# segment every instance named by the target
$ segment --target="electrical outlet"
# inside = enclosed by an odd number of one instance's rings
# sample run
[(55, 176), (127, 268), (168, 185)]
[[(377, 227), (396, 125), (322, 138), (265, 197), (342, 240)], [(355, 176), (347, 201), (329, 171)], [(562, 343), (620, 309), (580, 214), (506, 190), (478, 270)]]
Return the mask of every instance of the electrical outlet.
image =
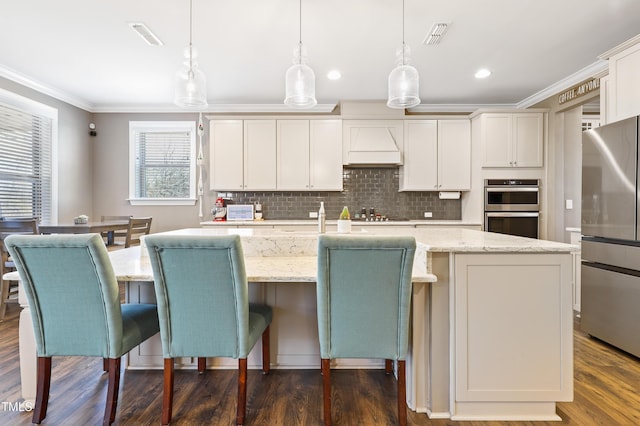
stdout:
[(566, 205), (566, 209), (568, 210), (572, 210), (573, 208), (573, 201), (572, 199), (568, 199), (566, 200), (565, 201)]
[(309, 212), (309, 218), (316, 219), (318, 218), (318, 212), (312, 211), (313, 212)]
[(433, 216), (432, 213), (433, 212), (424, 212), (424, 218), (431, 218)]

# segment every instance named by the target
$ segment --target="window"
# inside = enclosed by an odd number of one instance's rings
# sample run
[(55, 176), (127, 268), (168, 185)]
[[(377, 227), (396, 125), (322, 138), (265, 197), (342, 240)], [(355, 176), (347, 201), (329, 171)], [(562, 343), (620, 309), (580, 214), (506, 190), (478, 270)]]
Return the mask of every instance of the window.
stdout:
[(57, 110), (42, 104), (0, 89), (0, 217), (14, 218), (25, 217), (37, 217), (43, 224), (57, 221), (55, 166), (57, 123)]
[(196, 200), (195, 187), (195, 141), (196, 127), (195, 122), (181, 122), (130, 122), (130, 175), (129, 180), (130, 204), (135, 205), (194, 205)]

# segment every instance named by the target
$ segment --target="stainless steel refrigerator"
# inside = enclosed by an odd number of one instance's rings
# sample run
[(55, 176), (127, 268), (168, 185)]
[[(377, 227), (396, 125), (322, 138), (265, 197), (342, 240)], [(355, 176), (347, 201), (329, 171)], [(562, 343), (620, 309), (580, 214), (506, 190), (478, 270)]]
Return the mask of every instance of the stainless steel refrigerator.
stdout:
[(640, 222), (639, 218), (640, 198), (638, 183), (639, 148), (638, 144), (639, 128), (638, 116), (583, 132), (582, 150), (582, 217), (581, 221), (582, 243), (582, 260), (581, 329), (587, 333), (636, 356), (640, 356)]

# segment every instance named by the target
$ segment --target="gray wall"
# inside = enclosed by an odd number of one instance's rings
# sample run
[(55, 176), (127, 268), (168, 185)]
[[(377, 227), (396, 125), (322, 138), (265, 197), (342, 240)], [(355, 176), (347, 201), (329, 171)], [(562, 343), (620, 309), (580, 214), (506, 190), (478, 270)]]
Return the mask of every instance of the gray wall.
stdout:
[(73, 217), (82, 214), (93, 215), (93, 205), (94, 191), (92, 167), (93, 159), (93, 145), (88, 133), (88, 123), (92, 121), (93, 117), (91, 113), (1, 77), (0, 78), (0, 88), (9, 91), (57, 109), (58, 113), (58, 157), (59, 161), (58, 170), (58, 219), (63, 222), (72, 221)]

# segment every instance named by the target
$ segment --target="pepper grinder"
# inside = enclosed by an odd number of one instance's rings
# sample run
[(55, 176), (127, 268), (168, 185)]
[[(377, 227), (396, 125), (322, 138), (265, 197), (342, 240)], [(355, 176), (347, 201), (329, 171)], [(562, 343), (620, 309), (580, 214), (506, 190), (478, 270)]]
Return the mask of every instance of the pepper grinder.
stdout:
[(324, 206), (324, 202), (321, 202), (320, 207), (318, 214), (318, 232), (322, 234), (326, 232), (326, 216)]

